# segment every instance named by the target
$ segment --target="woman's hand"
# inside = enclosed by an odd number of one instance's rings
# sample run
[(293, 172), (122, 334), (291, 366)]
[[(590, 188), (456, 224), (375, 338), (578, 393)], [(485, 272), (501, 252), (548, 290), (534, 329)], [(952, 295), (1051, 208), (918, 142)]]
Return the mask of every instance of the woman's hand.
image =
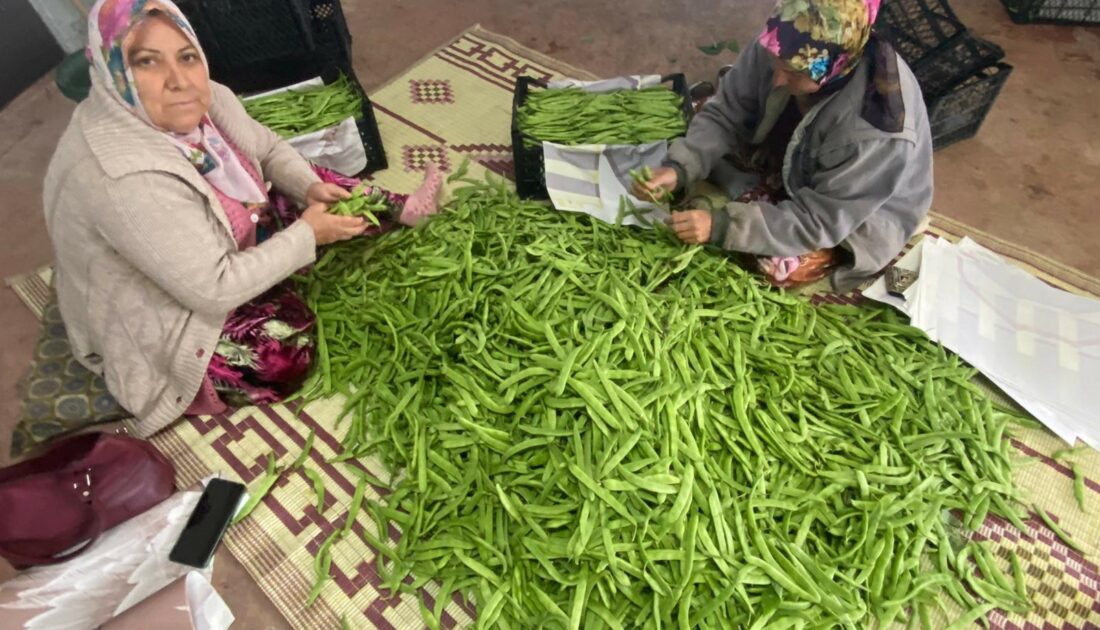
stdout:
[(668, 222), (680, 239), (686, 243), (697, 244), (709, 243), (712, 224), (712, 216), (709, 210), (687, 210), (672, 213)]
[(306, 205), (311, 206), (315, 204), (323, 204), (329, 206), (337, 202), (352, 197), (351, 193), (338, 185), (319, 182), (310, 185), (306, 193)]
[(666, 194), (675, 191), (678, 186), (678, 178), (675, 170), (668, 167), (662, 167), (654, 170), (653, 175), (646, 183), (635, 182), (633, 186), (633, 195), (639, 199), (647, 200), (663, 198)]
[(330, 214), (325, 203), (313, 203), (301, 214), (301, 220), (305, 221), (313, 230), (316, 243), (319, 246), (350, 239), (363, 233), (367, 225), (365, 219), (359, 217), (341, 216)]

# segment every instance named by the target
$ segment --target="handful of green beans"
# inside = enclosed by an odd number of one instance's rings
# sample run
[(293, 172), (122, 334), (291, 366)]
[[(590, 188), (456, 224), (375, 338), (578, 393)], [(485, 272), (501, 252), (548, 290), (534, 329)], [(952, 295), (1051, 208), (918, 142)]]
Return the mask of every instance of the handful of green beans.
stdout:
[(284, 138), (291, 138), (334, 126), (350, 117), (357, 118), (362, 114), (362, 99), (357, 89), (345, 75), (341, 74), (339, 79), (327, 85), (287, 91), (258, 98), (243, 101), (244, 108), (251, 117), (274, 131)]
[(346, 216), (362, 217), (375, 226), (381, 225), (377, 215), (387, 213), (391, 211), (386, 194), (381, 188), (374, 188), (368, 195), (364, 191), (364, 186), (360, 185), (353, 190), (351, 198), (334, 203), (328, 211), (332, 214)]
[[(421, 228), (390, 233), (368, 244), (330, 248), (305, 281), (318, 324), (318, 360), (306, 393), (346, 395), (344, 458), (379, 455), (393, 473), (392, 492), (380, 503), (358, 494), (351, 510), (363, 509), (373, 520), (362, 535), (378, 552), (378, 571), (392, 591), (416, 592), (431, 580), (441, 584), (434, 606), (422, 605), (425, 623), (435, 629), (454, 592), (476, 601), (479, 627), (522, 628), (796, 628), (889, 626), (893, 620), (926, 626), (938, 606), (965, 627), (995, 608), (1024, 612), (1031, 605), (1019, 562), (1004, 570), (986, 546), (965, 536), (993, 512), (1024, 528), (1010, 464), (1009, 421), (969, 379), (975, 372), (887, 310), (812, 304), (764, 285), (715, 251), (682, 244), (665, 229), (629, 230), (519, 199), (504, 181), (466, 181), (443, 212)], [(388, 544), (390, 524), (402, 532), (395, 548)]]
[(686, 129), (681, 96), (663, 86), (635, 90), (622, 90), (598, 93), (585, 91), (579, 88), (547, 89), (530, 92), (517, 114), (518, 125), (528, 147), (547, 141), (565, 145), (592, 144), (640, 144), (668, 139), (683, 134)]
[[(655, 176), (652, 170), (649, 166), (645, 166), (640, 169), (632, 170), (630, 173), (632, 180), (643, 187)], [(657, 195), (651, 192), (649, 193), (651, 200), (658, 203), (671, 204), (675, 198), (673, 192), (665, 190), (662, 195)]]

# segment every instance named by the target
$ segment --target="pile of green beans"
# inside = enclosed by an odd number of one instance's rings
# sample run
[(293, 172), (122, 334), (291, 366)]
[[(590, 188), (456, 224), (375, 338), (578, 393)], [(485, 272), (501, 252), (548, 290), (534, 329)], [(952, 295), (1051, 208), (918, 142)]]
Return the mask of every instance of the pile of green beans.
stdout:
[(356, 118), (361, 117), (363, 103), (358, 89), (344, 74), (338, 80), (326, 85), (294, 90), (243, 101), (244, 108), (251, 117), (274, 131), (284, 138), (295, 137), (337, 125), (349, 117)]
[[(479, 628), (712, 628), (861, 627), (901, 620), (925, 626), (939, 605), (963, 627), (996, 608), (1025, 612), (1031, 606), (1019, 562), (1003, 570), (987, 547), (965, 535), (993, 512), (1025, 529), (1012, 474), (1007, 428), (1014, 417), (998, 410), (970, 379), (975, 372), (886, 309), (813, 304), (769, 287), (714, 250), (682, 244), (665, 229), (631, 230), (519, 199), (506, 183), (493, 178), (487, 183), (467, 179), (443, 212), (421, 227), (329, 249), (303, 283), (318, 318), (319, 357), (304, 396), (346, 395), (344, 458), (379, 456), (392, 473), (391, 491), (382, 502), (358, 498), (374, 522), (363, 535), (378, 552), (378, 571), (392, 591), (415, 592), (433, 580), (442, 584), (432, 607), (422, 604), (423, 619), (433, 629), (456, 591), (476, 602)], [(390, 524), (402, 531), (395, 548), (388, 545)]]
[(606, 92), (588, 92), (578, 88), (548, 89), (532, 91), (518, 111), (517, 120), (527, 146), (535, 146), (545, 141), (566, 145), (591, 144), (640, 144), (673, 138), (684, 133), (686, 129), (681, 96), (663, 86), (635, 90), (622, 90)]

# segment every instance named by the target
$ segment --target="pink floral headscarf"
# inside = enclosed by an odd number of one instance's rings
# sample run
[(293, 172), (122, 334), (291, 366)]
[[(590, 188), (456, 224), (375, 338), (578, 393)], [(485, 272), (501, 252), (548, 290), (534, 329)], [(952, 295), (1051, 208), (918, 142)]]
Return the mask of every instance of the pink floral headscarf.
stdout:
[(140, 99), (126, 53), (134, 28), (153, 15), (165, 15), (194, 44), (208, 72), (207, 60), (193, 29), (185, 16), (171, 0), (98, 0), (89, 13), (87, 56), (92, 65), (94, 76), (103, 84), (116, 102), (151, 127), (161, 132), (204, 177), (213, 186), (224, 194), (245, 204), (262, 204), (267, 202), (267, 195), (248, 172), (208, 116), (204, 116), (198, 127), (187, 134), (178, 134), (157, 127), (150, 119)]

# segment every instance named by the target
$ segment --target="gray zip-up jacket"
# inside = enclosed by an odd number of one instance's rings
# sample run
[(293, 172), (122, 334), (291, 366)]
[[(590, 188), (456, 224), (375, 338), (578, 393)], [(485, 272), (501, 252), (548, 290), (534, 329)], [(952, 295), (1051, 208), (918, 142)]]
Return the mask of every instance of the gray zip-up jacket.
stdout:
[[(852, 252), (851, 261), (832, 276), (834, 291), (849, 291), (887, 265), (915, 233), (930, 207), (932, 196), (932, 143), (927, 113), (917, 81), (900, 57), (898, 69), (905, 110), (904, 128), (896, 134), (880, 130), (860, 117), (870, 64), (861, 64), (845, 86), (820, 102), (804, 115), (787, 149), (782, 178), (790, 199), (773, 205), (765, 202), (731, 203), (715, 215), (711, 241), (728, 250), (767, 256), (796, 256), (818, 249), (840, 246)], [(740, 145), (762, 143), (791, 96), (772, 87), (772, 68), (768, 53), (759, 44), (746, 49), (720, 83), (719, 90), (692, 121), (686, 137), (672, 144), (667, 158), (688, 183), (707, 177), (716, 163)]]

